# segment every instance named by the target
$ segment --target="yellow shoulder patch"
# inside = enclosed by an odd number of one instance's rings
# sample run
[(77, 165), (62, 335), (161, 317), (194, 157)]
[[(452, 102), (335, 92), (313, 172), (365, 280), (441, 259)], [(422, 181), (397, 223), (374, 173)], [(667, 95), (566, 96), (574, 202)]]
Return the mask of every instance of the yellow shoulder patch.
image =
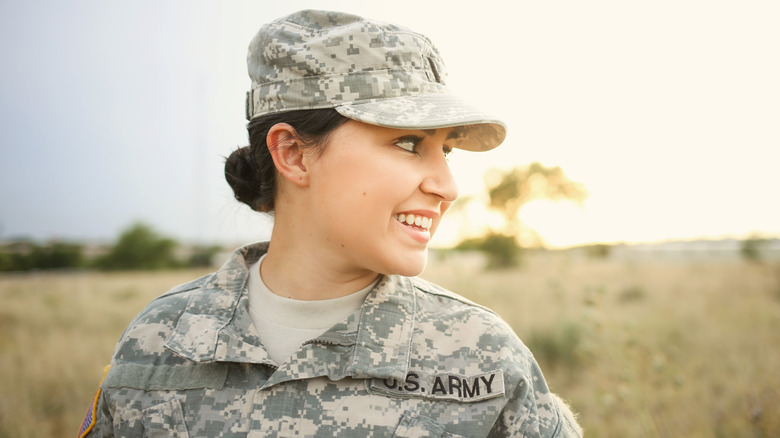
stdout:
[(97, 407), (99, 398), (101, 394), (101, 387), (104, 380), (109, 370), (110, 366), (106, 366), (104, 370), (104, 374), (99, 386), (96, 394), (91, 404), (83, 421), (80, 429), (78, 434), (78, 438), (83, 438), (94, 428)]

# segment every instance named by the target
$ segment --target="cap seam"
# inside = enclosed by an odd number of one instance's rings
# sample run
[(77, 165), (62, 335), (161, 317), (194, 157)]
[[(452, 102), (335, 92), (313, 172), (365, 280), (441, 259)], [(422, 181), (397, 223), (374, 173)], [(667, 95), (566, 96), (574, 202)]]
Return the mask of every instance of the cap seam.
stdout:
[[(293, 78), (279, 79), (269, 82), (255, 82), (253, 79), (253, 84), (257, 83), (259, 87), (252, 87), (252, 90), (256, 89), (262, 86), (272, 85), (278, 83), (290, 83), (304, 80), (308, 78), (327, 79), (334, 77), (369, 75), (377, 73), (390, 72), (399, 71), (408, 72), (412, 73), (417, 72), (426, 72), (427, 69), (420, 67), (402, 68), (388, 68), (368, 70), (350, 72), (346, 73), (311, 74), (307, 74), (306, 76), (298, 76)], [(435, 81), (427, 80), (427, 75), (425, 75), (426, 81), (427, 83), (440, 85), (446, 89), (446, 85)]]
[[(374, 97), (354, 100), (347, 102), (340, 103), (335, 105), (332, 102), (326, 101), (319, 103), (309, 105), (304, 109), (318, 109), (346, 107), (389, 100), (407, 99), (419, 96), (436, 94), (453, 96), (447, 92), (436, 92), (434, 93), (421, 91), (411, 95), (392, 97)], [(279, 109), (268, 110), (264, 110), (261, 115), (256, 116), (252, 113), (251, 118), (258, 117), (263, 115), (272, 114), (280, 112), (291, 111), (291, 108), (277, 108)], [(273, 102), (278, 102), (278, 99), (274, 99)], [(443, 118), (440, 120), (445, 120), (448, 118)], [(257, 90), (256, 88), (251, 91)]]
[[(474, 114), (466, 114), (461, 120), (457, 120), (450, 117), (437, 117), (433, 116), (426, 119), (426, 121), (430, 121), (425, 125), (436, 124), (446, 122), (436, 126), (440, 128), (454, 126), (459, 126), (482, 125), (486, 124), (502, 126), (501, 123), (495, 120), (483, 119), (479, 119), (475, 120), (468, 116)], [(340, 108), (354, 106), (351, 104), (345, 104), (336, 108)], [(394, 125), (385, 124), (381, 126), (392, 126)], [(372, 103), (370, 102), (362, 102), (365, 103)], [(378, 124), (380, 122), (373, 122)], [(370, 117), (366, 118), (370, 120)], [(363, 114), (354, 114), (359, 115)]]

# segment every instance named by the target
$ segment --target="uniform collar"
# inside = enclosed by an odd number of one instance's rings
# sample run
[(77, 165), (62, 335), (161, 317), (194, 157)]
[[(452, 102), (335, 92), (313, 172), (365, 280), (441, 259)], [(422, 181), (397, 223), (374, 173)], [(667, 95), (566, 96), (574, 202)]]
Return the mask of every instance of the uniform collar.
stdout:
[(261, 243), (243, 247), (235, 251), (225, 264), (192, 293), (186, 308), (165, 345), (178, 355), (196, 362), (228, 362), (273, 363), (262, 346), (248, 311), (248, 296), (246, 286), (249, 272), (248, 267), (267, 251), (268, 243)]
[[(395, 276), (384, 276), (369, 294), (359, 312), (312, 341), (308, 351), (301, 351), (282, 366), (276, 380), (325, 376), (337, 379), (349, 376), (360, 379), (369, 378), (392, 378), (404, 380), (409, 367), (416, 309), (415, 291), (410, 278)], [(220, 269), (208, 278), (198, 290), (194, 291), (185, 311), (165, 345), (180, 356), (198, 362), (241, 362), (274, 365), (262, 345), (249, 315), (246, 287), (250, 266), (267, 251), (268, 242), (251, 245), (238, 249)]]
[(416, 297), (410, 278), (395, 276), (385, 276), (367, 298), (361, 313), (352, 365), (353, 376), (357, 378), (366, 378), (370, 377), (404, 379), (409, 367), (416, 309)]

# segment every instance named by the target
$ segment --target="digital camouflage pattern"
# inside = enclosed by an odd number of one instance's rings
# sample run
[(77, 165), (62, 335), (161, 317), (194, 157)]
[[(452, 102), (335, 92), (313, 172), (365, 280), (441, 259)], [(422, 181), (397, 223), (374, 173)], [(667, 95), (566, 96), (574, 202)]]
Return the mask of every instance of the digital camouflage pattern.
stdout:
[(168, 436), (183, 437), (567, 437), (582, 436), (575, 421), (548, 388), (533, 356), (503, 321), (492, 312), (421, 279), (394, 276), (384, 277), (368, 295), (362, 309), (306, 344), (279, 367), (270, 360), (249, 317), (246, 285), (249, 267), (267, 250), (267, 244), (256, 244), (239, 249), (219, 271), (175, 288), (154, 301), (133, 320), (119, 341), (98, 402), (95, 425), (88, 437)]
[(248, 119), (279, 112), (295, 110), (333, 108), (346, 117), (366, 123), (403, 129), (431, 129), (462, 126), (460, 140), (455, 146), (464, 149), (479, 151), (493, 149), (505, 139), (506, 131), (504, 123), (450, 93), (445, 83), (446, 69), (440, 54), (428, 38), (407, 28), (340, 12), (304, 10), (274, 21), (262, 27), (250, 43), (247, 60), (252, 89), (247, 93), (246, 110)]

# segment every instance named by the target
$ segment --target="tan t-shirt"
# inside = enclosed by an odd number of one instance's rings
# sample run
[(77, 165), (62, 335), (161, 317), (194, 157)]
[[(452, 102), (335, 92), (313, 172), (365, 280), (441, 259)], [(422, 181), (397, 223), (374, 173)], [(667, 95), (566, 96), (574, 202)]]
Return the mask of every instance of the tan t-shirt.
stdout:
[(263, 283), (260, 273), (260, 267), (264, 256), (249, 268), (248, 288), (249, 296), (249, 313), (262, 342), (273, 361), (278, 364), (282, 364), (305, 342), (317, 337), (334, 325), (360, 309), (366, 297), (377, 282), (373, 283), (365, 288), (344, 297), (322, 300), (297, 300), (283, 297), (274, 293)]

